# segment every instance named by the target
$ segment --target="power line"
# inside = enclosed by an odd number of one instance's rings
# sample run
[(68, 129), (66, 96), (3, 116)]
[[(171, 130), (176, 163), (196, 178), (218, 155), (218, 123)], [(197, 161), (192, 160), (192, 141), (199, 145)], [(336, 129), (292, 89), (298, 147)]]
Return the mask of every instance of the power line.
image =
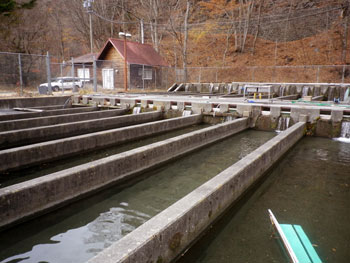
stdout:
[[(275, 17), (283, 16), (286, 14), (282, 14), (267, 16), (260, 17), (260, 22), (266, 25), (267, 24), (272, 24), (277, 23), (294, 20), (307, 17), (320, 15), (326, 13), (328, 13), (334, 11), (340, 10), (343, 8), (341, 7), (335, 7), (337, 8), (333, 8), (325, 10), (319, 12), (311, 13), (304, 15), (297, 16), (285, 18), (284, 19), (274, 20), (266, 22), (262, 22), (262, 20), (264, 20)], [(94, 11), (92, 11), (92, 15), (93, 14), (97, 17), (107, 22), (117, 24), (138, 24), (141, 22), (137, 21), (130, 21), (126, 22), (124, 21), (116, 21), (106, 18)], [(247, 19), (243, 19), (239, 20), (235, 19), (236, 20), (224, 21), (213, 21), (218, 24), (223, 25), (227, 24), (228, 25), (232, 25), (236, 23), (244, 23), (248, 21)], [(193, 27), (197, 26), (206, 25), (209, 23), (205, 22), (201, 22), (199, 23), (192, 23), (188, 24), (189, 27)], [(164, 24), (157, 24), (157, 28), (169, 29), (169, 24), (166, 24), (162, 23)], [(249, 21), (250, 23), (259, 21), (257, 17), (256, 19), (250, 19)], [(155, 24), (144, 22), (145, 27), (146, 26), (152, 26)], [(177, 27), (181, 32), (182, 27)], [(316, 9), (320, 9), (321, 8), (316, 8), (311, 11)], [(296, 11), (301, 9), (297, 9), (293, 11)], [(240, 27), (243, 28), (245, 27)]]
[(138, 24), (141, 22), (137, 22), (135, 21), (136, 22), (131, 21), (127, 22), (123, 21), (116, 21), (106, 18), (99, 14), (94, 11), (92, 11), (92, 15), (93, 14), (97, 17), (110, 23), (119, 24)]

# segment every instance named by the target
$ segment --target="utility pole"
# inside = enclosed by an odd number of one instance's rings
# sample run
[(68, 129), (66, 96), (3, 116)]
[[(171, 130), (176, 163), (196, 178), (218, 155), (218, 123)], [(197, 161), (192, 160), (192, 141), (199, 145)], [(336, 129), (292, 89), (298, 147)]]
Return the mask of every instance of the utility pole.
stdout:
[(51, 79), (50, 61), (50, 56), (48, 51), (46, 57), (46, 62), (47, 76), (48, 90), (48, 94), (51, 95), (52, 95)]
[(84, 0), (83, 5), (83, 6), (86, 10), (89, 15), (89, 19), (90, 33), (90, 52), (92, 55), (93, 51), (93, 39), (92, 22), (92, 13), (93, 11), (92, 6), (92, 2), (93, 4), (94, 0)]
[(128, 77), (127, 58), (127, 42), (126, 38), (129, 37), (131, 37), (131, 33), (119, 32), (119, 36), (123, 37), (124, 39), (124, 88), (126, 93), (128, 89)]

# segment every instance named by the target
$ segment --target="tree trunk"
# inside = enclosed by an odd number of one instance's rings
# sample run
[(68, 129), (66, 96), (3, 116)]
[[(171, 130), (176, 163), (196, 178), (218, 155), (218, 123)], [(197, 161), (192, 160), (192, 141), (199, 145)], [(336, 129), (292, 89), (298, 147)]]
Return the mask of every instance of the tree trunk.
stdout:
[(348, 14), (345, 18), (344, 25), (344, 35), (343, 46), (342, 57), (342, 61), (344, 65), (346, 64), (347, 52), (347, 47), (348, 31), (348, 26), (349, 18)]
[(232, 24), (232, 25), (228, 30), (226, 36), (226, 40), (225, 49), (223, 55), (223, 66), (225, 66), (226, 55), (228, 51), (229, 47), (229, 39), (231, 38), (233, 29), (234, 28), (234, 24)]
[(187, 82), (187, 50), (188, 32), (188, 22), (190, 7), (190, 2), (191, 1), (187, 0), (185, 17), (184, 20), (184, 35), (183, 52), (183, 62), (184, 78), (184, 82)]
[(254, 37), (253, 43), (252, 54), (253, 56), (255, 52), (255, 47), (258, 35), (259, 35), (260, 27), (261, 12), (261, 8), (264, 2), (264, 0), (261, 0), (259, 7), (258, 14), (258, 23), (256, 33)]
[(246, 40), (249, 29), (251, 15), (254, 7), (254, 1), (256, 0), (252, 0), (248, 5), (246, 12), (246, 14), (244, 18), (245, 20), (244, 33), (242, 43), (241, 52), (243, 53), (244, 51)]

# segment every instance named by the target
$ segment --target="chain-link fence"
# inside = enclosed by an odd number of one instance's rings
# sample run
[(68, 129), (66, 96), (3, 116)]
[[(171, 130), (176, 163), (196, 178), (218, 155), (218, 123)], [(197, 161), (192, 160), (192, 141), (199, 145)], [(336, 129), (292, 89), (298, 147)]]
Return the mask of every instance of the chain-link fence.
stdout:
[(253, 82), (286, 83), (350, 83), (350, 66), (346, 65), (314, 65), (312, 66), (258, 66), (236, 67), (195, 67), (187, 68), (187, 80), (185, 80), (183, 70), (176, 70), (176, 82), (197, 82), (201, 83), (218, 82)]
[[(100, 60), (83, 63), (75, 63), (73, 59), (66, 62), (60, 62), (49, 56), (9, 53), (0, 52), (0, 93), (15, 93), (22, 96), (25, 92), (39, 93), (50, 93), (50, 89), (54, 92), (76, 91), (80, 89), (100, 92), (119, 91), (125, 90), (125, 80), (129, 91), (158, 90), (167, 90), (173, 83), (190, 82), (202, 83), (215, 82), (249, 82), (306, 83), (350, 83), (350, 66), (344, 65), (283, 66), (258, 66), (236, 67), (190, 67), (185, 70), (172, 67), (161, 67), (129, 64), (127, 78), (124, 77), (124, 64), (116, 61)], [(47, 88), (40, 90), (39, 86)]]
[(0, 52), (0, 92), (11, 92), (23, 95), (24, 89), (33, 88), (39, 83), (45, 82), (47, 81), (46, 60), (46, 56), (36, 55), (23, 54), (11, 53), (6, 53)]

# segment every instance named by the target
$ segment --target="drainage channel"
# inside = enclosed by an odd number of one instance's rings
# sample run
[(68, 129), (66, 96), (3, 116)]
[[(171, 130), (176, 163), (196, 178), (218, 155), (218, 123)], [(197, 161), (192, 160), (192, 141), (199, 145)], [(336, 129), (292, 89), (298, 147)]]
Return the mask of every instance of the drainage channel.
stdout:
[(350, 144), (319, 138), (305, 137), (265, 176), (263, 181), (248, 193), (241, 201), (237, 203), (181, 258), (176, 263), (192, 262), (197, 263), (262, 262), (288, 262), (278, 243), (272, 236), (271, 224), (266, 210), (271, 208), (280, 223), (301, 225), (311, 241), (323, 262), (331, 262), (344, 263), (349, 262), (350, 252), (349, 238), (350, 234), (349, 218), (350, 212), (350, 175), (349, 171), (350, 163)]
[(211, 126), (203, 123), (201, 124), (192, 126), (167, 132), (159, 135), (155, 135), (151, 137), (147, 138), (140, 139), (127, 143), (120, 145), (116, 145), (111, 147), (107, 147), (103, 149), (91, 152), (84, 153), (59, 160), (53, 162), (43, 163), (37, 166), (31, 167), (26, 169), (10, 172), (4, 173), (0, 173), (0, 188), (6, 187), (15, 184), (19, 183), (42, 176), (79, 165), (93, 161), (103, 158), (126, 151), (153, 143), (171, 138), (180, 135), (205, 128)]
[(0, 241), (1, 245), (0, 260), (7, 262), (22, 260), (21, 262), (84, 262), (145, 222), (187, 194), (273, 137), (274, 133), (248, 130), (189, 154), (149, 172), (143, 174), (142, 179), (122, 188), (113, 187), (91, 197), (72, 204), (66, 207), (36, 219), (4, 231), (0, 235)]

